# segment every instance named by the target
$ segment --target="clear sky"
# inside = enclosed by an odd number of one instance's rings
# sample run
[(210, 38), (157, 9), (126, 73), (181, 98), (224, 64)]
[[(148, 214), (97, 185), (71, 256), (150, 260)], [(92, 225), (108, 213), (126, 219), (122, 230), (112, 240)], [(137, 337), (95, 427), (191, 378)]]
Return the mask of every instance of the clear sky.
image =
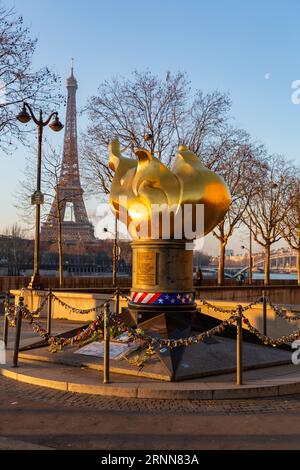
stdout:
[[(75, 57), (75, 72), (79, 83), (78, 106), (85, 104), (87, 97), (95, 93), (100, 82), (117, 74), (129, 75), (132, 70), (149, 68), (154, 72), (162, 74), (167, 70), (187, 72), (194, 88), (201, 88), (207, 92), (216, 89), (230, 93), (233, 103), (232, 111), (236, 124), (246, 129), (256, 139), (266, 144), (271, 152), (282, 153), (300, 163), (300, 106), (291, 102), (291, 83), (300, 78), (300, 0), (278, 0), (150, 0), (65, 0), (56, 2), (52, 0), (4, 0), (5, 5), (14, 5), (39, 40), (34, 62), (36, 67), (47, 65), (53, 68), (65, 79), (69, 72), (70, 57)], [(11, 157), (2, 157), (2, 172), (0, 190), (1, 203), (0, 225), (1, 229), (18, 219), (14, 206), (13, 194), (17, 187), (17, 179), (21, 178), (27, 149), (21, 148)], [(84, 118), (79, 118), (79, 128), (84, 130)], [(55, 139), (61, 145), (63, 134)]]

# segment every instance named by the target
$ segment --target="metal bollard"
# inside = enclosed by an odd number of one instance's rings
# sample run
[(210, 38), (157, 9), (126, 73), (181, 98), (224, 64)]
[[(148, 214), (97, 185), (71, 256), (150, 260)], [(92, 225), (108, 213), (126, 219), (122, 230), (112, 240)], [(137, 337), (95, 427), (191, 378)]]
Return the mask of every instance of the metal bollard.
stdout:
[(104, 327), (103, 325), (104, 333), (104, 362), (103, 379), (103, 383), (105, 384), (109, 383), (109, 378), (110, 348), (110, 307), (108, 302), (104, 306)]
[(50, 336), (51, 335), (51, 331), (52, 315), (52, 290), (50, 287), (49, 292), (48, 304), (47, 317), (47, 332)]
[[(3, 340), (5, 348), (6, 349), (7, 349), (8, 339), (8, 335), (9, 321), (5, 310), (4, 313), (4, 317), (3, 336)], [(7, 304), (9, 309), (10, 301), (10, 293), (9, 291), (7, 295), (6, 293), (6, 297), (5, 301)]]
[(243, 326), (242, 328), (243, 313), (242, 306), (238, 304), (238, 311), (237, 328), (236, 349), (236, 358), (237, 362), (236, 367), (236, 381), (237, 385), (242, 385), (243, 383), (243, 370), (242, 349), (242, 339), (243, 331), (242, 333)]
[(19, 299), (18, 310), (17, 308), (16, 322), (15, 343), (14, 348), (13, 363), (13, 367), (18, 367), (18, 362), (19, 350), (21, 333), (22, 319), (22, 309), (24, 305), (24, 298), (20, 296)]
[(263, 333), (266, 337), (267, 333), (267, 300), (266, 291), (263, 291), (262, 294), (263, 312)]

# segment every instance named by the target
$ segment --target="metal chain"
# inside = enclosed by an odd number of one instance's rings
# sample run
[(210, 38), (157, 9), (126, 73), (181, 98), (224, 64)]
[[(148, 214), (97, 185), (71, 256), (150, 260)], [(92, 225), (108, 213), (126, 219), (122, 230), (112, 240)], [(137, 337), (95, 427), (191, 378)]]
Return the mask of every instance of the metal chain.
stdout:
[[(16, 317), (18, 306), (16, 305), (11, 305), (6, 302), (4, 303), (5, 307), (5, 316), (7, 317), (9, 326), (11, 327), (15, 327), (16, 323)], [(49, 296), (49, 293), (43, 300), (41, 304), (35, 311), (29, 313), (33, 316), (37, 316), (39, 315), (46, 304), (48, 300)]]
[(46, 340), (51, 344), (61, 345), (65, 346), (70, 345), (83, 340), (88, 332), (95, 331), (98, 326), (102, 325), (103, 321), (103, 312), (97, 315), (97, 318), (85, 329), (77, 335), (76, 334), (72, 337), (68, 338), (63, 337), (57, 338), (54, 336), (49, 335), (46, 329), (42, 327), (40, 323), (36, 320), (34, 318), (32, 314), (26, 306), (22, 307), (22, 312), (23, 318), (27, 320), (33, 327), (33, 331)]
[(23, 318), (27, 320), (32, 326), (33, 327), (33, 331), (38, 334), (44, 339), (49, 340), (50, 336), (45, 328), (42, 327), (40, 323), (36, 320), (34, 319), (33, 314), (26, 306), (22, 306), (22, 314)]
[(41, 304), (35, 311), (31, 312), (32, 315), (37, 316), (41, 313), (48, 300), (50, 296), (50, 292), (42, 301)]
[[(221, 313), (234, 314), (238, 312), (238, 306), (234, 309), (225, 309), (217, 306), (210, 303), (204, 299), (203, 298), (199, 298), (199, 299), (202, 304), (203, 305), (208, 307), (209, 308), (210, 308), (216, 312)], [(255, 305), (256, 305), (262, 301), (262, 297), (260, 297), (258, 298), (246, 306), (242, 307), (244, 306), (241, 307), (242, 311), (246, 311), (250, 309)]]
[[(166, 347), (171, 349), (182, 346), (188, 346), (203, 341), (207, 338), (224, 332), (228, 326), (236, 324), (238, 318), (237, 314), (238, 310), (245, 312), (262, 300), (261, 297), (244, 307), (237, 306), (236, 309), (223, 309), (211, 304), (204, 299), (199, 299), (202, 303), (215, 311), (223, 313), (231, 313), (230, 317), (222, 322), (217, 326), (205, 332), (184, 338), (174, 339), (167, 339), (154, 337), (146, 333), (139, 328), (128, 327), (120, 318), (118, 314), (112, 313), (110, 319), (111, 327), (117, 327), (123, 332), (127, 332), (131, 340), (137, 339), (145, 341), (151, 349), (155, 344), (161, 348)], [(87, 313), (102, 310), (97, 314), (97, 318), (84, 330), (70, 338), (51, 336), (34, 317), (44, 306), (50, 294), (44, 299), (40, 307), (32, 313), (26, 306), (22, 307), (22, 316), (33, 326), (33, 330), (49, 343), (52, 348), (61, 348), (81, 342), (90, 338), (100, 330), (103, 331), (103, 312), (104, 306), (108, 304), (116, 294), (116, 292), (100, 306), (91, 309), (81, 310), (70, 306), (59, 299), (53, 293), (52, 295), (58, 302), (74, 311)], [(243, 313), (243, 322), (248, 327), (249, 331), (256, 335), (264, 344), (269, 345), (276, 346), (289, 343), (300, 337), (300, 328), (289, 335), (275, 339), (262, 334), (251, 324), (249, 319)], [(5, 302), (5, 314), (9, 320), (10, 326), (14, 326), (17, 306), (12, 306)], [(268, 303), (278, 316), (291, 320), (299, 320), (300, 316), (291, 317), (284, 314), (282, 309), (271, 302), (268, 297)], [(120, 292), (121, 297), (130, 300), (128, 296)]]
[(83, 314), (96, 313), (97, 311), (101, 311), (101, 310), (108, 301), (112, 300), (115, 294), (115, 292), (109, 299), (103, 302), (104, 303), (98, 306), (87, 309), (81, 309), (74, 307), (71, 306), (60, 299), (54, 294), (52, 294), (54, 300), (56, 301), (62, 306), (68, 310), (73, 313)]
[(14, 305), (9, 304), (8, 302), (4, 302), (4, 314), (8, 321), (8, 323), (9, 327), (14, 328), (16, 325), (16, 311)]
[[(269, 296), (267, 299), (270, 306), (277, 316), (281, 317), (281, 318), (290, 322), (300, 320), (300, 313), (299, 315), (295, 314), (287, 309), (285, 309), (275, 304), (273, 304), (269, 298)], [(284, 312), (289, 312), (290, 315), (288, 315)]]
[(251, 333), (255, 334), (265, 345), (271, 345), (274, 347), (290, 343), (299, 338), (300, 336), (300, 328), (296, 330), (289, 335), (287, 335), (277, 338), (272, 338), (265, 335), (259, 332), (259, 330), (251, 324), (249, 319), (243, 315), (243, 321), (246, 325)]
[(238, 316), (234, 315), (229, 318), (225, 320), (219, 325), (211, 329), (197, 335), (192, 335), (188, 337), (176, 339), (167, 339), (154, 337), (144, 333), (144, 331), (139, 328), (135, 329), (129, 327), (122, 322), (120, 322), (123, 326), (123, 331), (126, 332), (135, 339), (143, 340), (153, 345), (158, 344), (160, 348), (164, 347), (173, 348), (181, 346), (189, 346), (196, 343), (204, 341), (207, 338), (216, 334), (220, 334), (230, 325), (234, 324)]
[(131, 300), (131, 298), (122, 292), (120, 291), (119, 293), (121, 298), (122, 298), (128, 301), (129, 303)]

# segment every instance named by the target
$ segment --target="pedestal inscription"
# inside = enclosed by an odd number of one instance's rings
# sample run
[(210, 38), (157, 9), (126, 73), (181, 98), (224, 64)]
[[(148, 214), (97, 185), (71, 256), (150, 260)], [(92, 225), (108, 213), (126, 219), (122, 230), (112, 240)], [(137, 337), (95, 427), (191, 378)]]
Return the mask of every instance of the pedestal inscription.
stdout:
[(138, 284), (144, 284), (150, 286), (156, 286), (157, 282), (156, 275), (157, 270), (156, 267), (156, 253), (151, 251), (147, 252), (137, 252), (137, 275), (136, 279)]

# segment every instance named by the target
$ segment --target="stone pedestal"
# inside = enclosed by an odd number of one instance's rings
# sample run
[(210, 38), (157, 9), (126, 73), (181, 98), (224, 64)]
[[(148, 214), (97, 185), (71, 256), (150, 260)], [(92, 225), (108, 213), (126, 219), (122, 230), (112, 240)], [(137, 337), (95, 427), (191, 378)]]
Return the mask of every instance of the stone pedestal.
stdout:
[[(144, 331), (154, 337), (176, 339), (190, 336), (193, 318), (197, 313), (193, 285), (193, 250), (186, 250), (186, 242), (182, 240), (138, 240), (132, 242), (133, 258), (133, 268), (131, 300), (128, 306), (131, 317)], [(182, 358), (185, 347), (178, 347), (172, 350), (166, 348), (162, 350), (155, 346), (156, 353), (167, 369), (171, 380), (176, 380), (176, 373)]]
[(193, 285), (193, 250), (186, 250), (186, 241), (182, 240), (137, 240), (132, 243), (132, 258), (133, 270), (132, 279), (131, 300), (129, 304), (130, 313), (135, 319), (138, 324), (160, 314), (173, 311), (192, 314), (196, 309)]

